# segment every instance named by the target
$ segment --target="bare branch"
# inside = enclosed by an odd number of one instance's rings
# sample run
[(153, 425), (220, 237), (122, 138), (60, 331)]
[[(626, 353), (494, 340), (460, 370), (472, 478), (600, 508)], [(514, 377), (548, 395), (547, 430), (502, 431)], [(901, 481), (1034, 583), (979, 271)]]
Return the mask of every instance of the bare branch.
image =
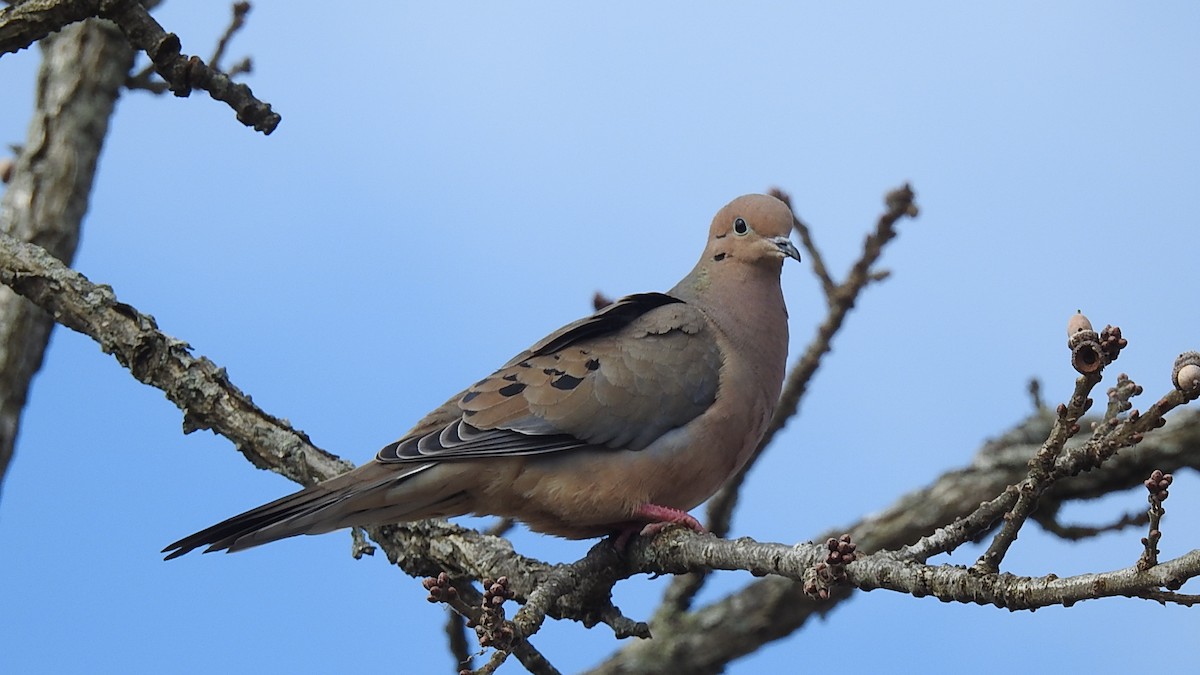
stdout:
[(459, 670), (465, 669), (469, 670), (474, 668), (473, 659), (466, 629), (465, 621), (462, 616), (454, 612), (448, 612), (445, 628), (447, 635), (450, 652)]
[[(1094, 331), (1089, 320), (1080, 312), (1068, 319), (1067, 332), (1072, 365), (1080, 374), (1069, 402), (1058, 406), (1054, 423), (1046, 440), (1030, 461), (1028, 475), (1015, 489), (1017, 500), (1004, 514), (1004, 525), (974, 567), (977, 571), (991, 573), (996, 571), (1026, 521), (1037, 507), (1041, 497), (1054, 482), (1064, 476), (1074, 474), (1060, 470), (1059, 461), (1068, 440), (1080, 431), (1079, 419), (1092, 407), (1091, 391), (1101, 379), (1104, 366), (1116, 360), (1127, 343), (1118, 327), (1108, 326), (1099, 334)], [(1129, 423), (1135, 423), (1137, 415), (1132, 413), (1124, 425), (1115, 417), (1114, 406), (1110, 404), (1102, 424), (1097, 424), (1088, 447), (1099, 444), (1112, 449), (1107, 455), (1097, 450), (1096, 467), (1119, 448), (1135, 443), (1141, 438), (1136, 432), (1125, 430)], [(1141, 391), (1135, 385), (1127, 388), (1130, 392)]]
[(1041, 394), (1041, 382), (1036, 378), (1030, 378), (1027, 389), (1034, 412), (1038, 411), (1045, 407)]
[[(127, 89), (145, 91), (158, 96), (170, 90), (168, 83), (156, 77), (156, 66), (152, 60), (136, 73), (127, 77), (126, 84)], [(245, 17), (251, 7), (249, 2), (238, 2), (233, 4), (233, 17), (230, 24), (219, 40), (210, 63), (214, 70), (221, 70), (219, 63), (232, 36), (245, 25)], [(224, 71), (226, 76), (232, 78), (252, 71), (252, 60), (248, 57), (244, 57)]]
[(233, 82), (227, 75), (206, 64), (196, 56), (188, 56), (182, 53), (179, 38), (172, 33), (167, 33), (137, 0), (113, 0), (101, 3), (102, 16), (115, 22), (133, 46), (147, 53), (159, 74), (167, 83), (175, 96), (186, 97), (195, 88), (207, 90), (212, 98), (227, 103), (236, 113), (239, 121), (265, 134), (270, 134), (279, 124), (281, 117), (271, 109), (271, 105), (256, 99), (248, 85)]
[[(511, 655), (515, 655), (526, 669), (535, 675), (558, 675), (559, 671), (535, 648), (525, 639), (517, 639), (512, 623), (503, 620), (503, 612), (494, 601), (494, 588), (488, 592), (481, 594), (466, 580), (452, 578), (444, 572), (436, 576), (423, 579), (423, 585), (430, 593), (427, 599), (431, 602), (442, 602), (447, 604), (457, 617), (464, 619), (467, 627), (473, 627), (480, 636), (480, 641), (498, 647), (488, 662), (476, 670), (468, 671), (470, 657), (458, 661), (466, 667), (458, 671), (480, 674), (492, 673)], [(510, 599), (513, 595), (507, 591), (508, 580), (503, 578), (499, 582), (502, 587), (503, 599)], [(497, 630), (505, 632), (503, 645), (493, 644)], [(497, 583), (485, 578), (485, 587)], [(451, 627), (456, 623), (451, 619)], [(462, 651), (467, 649), (464, 643)]]
[(235, 77), (242, 74), (247, 74), (251, 73), (253, 69), (252, 60), (248, 57), (244, 57), (232, 65), (224, 72), (231, 78)]
[[(132, 46), (147, 53), (158, 73), (176, 96), (188, 96), (194, 88), (206, 90), (214, 99), (224, 102), (234, 110), (242, 123), (268, 135), (280, 124), (281, 117), (271, 109), (270, 105), (255, 98), (250, 88), (244, 84), (232, 82), (228, 76), (197, 57), (183, 54), (178, 36), (165, 31), (138, 0), (31, 0), (0, 9), (0, 54), (17, 51), (68, 25), (90, 17), (106, 18), (116, 23)], [(135, 76), (133, 80), (136, 85), (146, 79)]]
[(837, 285), (829, 273), (820, 250), (816, 246), (812, 238), (810, 227), (796, 215), (790, 195), (779, 188), (772, 188), (767, 192), (784, 202), (793, 212), (793, 227), (800, 238), (802, 247), (805, 251), (813, 273), (817, 278), (828, 301), (835, 295)]
[(1012, 610), (1027, 610), (1054, 605), (1070, 606), (1079, 601), (1109, 597), (1134, 597), (1161, 589), (1176, 590), (1187, 580), (1200, 575), (1200, 548), (1149, 570), (1139, 570), (1137, 566), (1101, 573), (1084, 574), (1066, 578), (1058, 578), (1051, 574), (1044, 577), (1021, 577), (1005, 574), (979, 574), (972, 569), (948, 565), (930, 566), (886, 560), (886, 556), (875, 556), (847, 566), (849, 581), (860, 589), (885, 588), (909, 593), (917, 596), (932, 595), (942, 600), (994, 605)]
[(1158, 564), (1158, 556), (1160, 552), (1157, 547), (1162, 535), (1160, 528), (1162, 516), (1166, 514), (1163, 503), (1169, 495), (1169, 487), (1173, 481), (1173, 475), (1156, 469), (1144, 483), (1149, 493), (1148, 499), (1150, 506), (1147, 516), (1149, 529), (1147, 537), (1142, 539), (1144, 550), (1137, 564), (1138, 569), (1144, 571)]
[[(16, 156), (5, 182), (9, 183), (0, 202), (0, 231), (45, 247), (61, 259), (73, 259), (84, 214), (87, 210), (97, 162), (123, 78), (135, 55), (114, 27), (102, 21), (89, 21), (73, 25), (41, 42), (43, 60), (39, 68), (36, 101), (24, 148), (12, 148)], [(33, 374), (39, 369), (54, 320), (7, 289), (0, 289), (0, 479), (6, 474), (20, 424), (20, 416)]]
[(1024, 523), (1036, 507), (1041, 494), (1051, 485), (1054, 479), (1052, 470), (1068, 439), (1077, 433), (1080, 428), (1078, 421), (1091, 405), (1092, 401), (1088, 396), (1092, 388), (1100, 381), (1101, 373), (1097, 370), (1080, 376), (1077, 380), (1075, 389), (1068, 405), (1060, 405), (1050, 434), (1030, 463), (1028, 478), (1016, 490), (1017, 500), (1004, 515), (1005, 523), (987, 550), (976, 563), (976, 569), (985, 572), (995, 572)]
[[(220, 70), (220, 62), (231, 39), (245, 25), (245, 18), (251, 8), (251, 2), (239, 1), (232, 4), (232, 16), (231, 21), (222, 35), (219, 39), (213, 54), (209, 61), (212, 68)], [(226, 74), (234, 74), (230, 72)]]
[[(719, 672), (731, 661), (758, 649), (762, 644), (786, 636), (803, 627), (811, 617), (823, 615), (852, 594), (849, 587), (835, 590), (828, 601), (817, 601), (805, 596), (801, 583), (770, 576), (749, 585), (719, 601), (690, 612), (677, 612), (652, 623), (654, 640), (627, 645), (592, 673), (668, 672)], [(925, 487), (905, 495), (883, 511), (850, 526), (834, 528), (817, 540), (850, 532), (860, 551), (894, 550), (893, 558), (922, 560), (937, 552), (928, 550), (907, 556), (903, 546), (946, 525), (976, 513), (982, 498), (1004, 492), (1006, 487), (1020, 481), (1028, 471), (1027, 463), (1049, 433), (1053, 418), (1045, 413), (1035, 415), (981, 449), (969, 466), (949, 471)], [(1176, 472), (1183, 467), (1200, 468), (1200, 413), (1173, 416), (1171, 424), (1140, 442), (1137, 452), (1114, 455), (1099, 469), (1058, 480), (1046, 493), (1052, 500), (1089, 499), (1140, 484), (1154, 468)], [(712, 640), (707, 627), (720, 624), (724, 640)], [(1130, 595), (1160, 601), (1157, 591)]]
[(165, 93), (169, 90), (167, 83), (154, 77), (156, 72), (153, 62), (148, 62), (145, 66), (136, 73), (127, 77), (125, 83), (126, 88), (132, 90), (146, 91), (157, 95)]
[[(958, 565), (929, 565), (901, 560), (887, 551), (860, 557), (844, 567), (846, 582), (861, 590), (888, 589), (921, 597), (931, 595), (943, 600), (992, 605), (1013, 610), (1028, 610), (1053, 605), (1070, 605), (1082, 600), (1129, 596), (1164, 588), (1175, 591), (1187, 580), (1200, 576), (1200, 548), (1147, 570), (1140, 570), (1137, 566), (1101, 573), (1084, 574), (1061, 579), (1051, 575), (1044, 577), (1019, 577), (1011, 574), (983, 573)], [(787, 545), (755, 542), (749, 539), (721, 540), (680, 530), (642, 545), (640, 566), (652, 572), (669, 573), (700, 569), (745, 570), (757, 576), (775, 575), (803, 582), (810, 569), (825, 561), (830, 549), (826, 544)], [(844, 535), (834, 541), (850, 541)]]
[(95, 285), (48, 254), (44, 249), (0, 234), (0, 281), (49, 311), (61, 324), (90, 336), (142, 382), (160, 389), (184, 412), (184, 433), (208, 428), (230, 439), (255, 466), (271, 469), (305, 485), (312, 484), (351, 469), (352, 465), (316, 448), (306, 436), (286, 422), (266, 413), (230, 381), (226, 373), (206, 358), (193, 356), (188, 345), (159, 331), (154, 319), (119, 301), (110, 288)]
[(28, 0), (0, 8), (0, 55), (20, 51), (66, 26), (99, 15), (101, 0)]
[(1183, 606), (1190, 607), (1200, 604), (1200, 595), (1194, 594), (1182, 594), (1170, 591), (1149, 591), (1144, 593), (1138, 593), (1130, 597), (1136, 597), (1156, 601), (1163, 605), (1170, 604), (1177, 604)]
[(1068, 541), (1078, 541), (1098, 536), (1106, 533), (1119, 531), (1131, 527), (1142, 526), (1148, 524), (1149, 519), (1146, 513), (1127, 513), (1110, 523), (1095, 526), (1062, 524), (1057, 518), (1057, 505), (1049, 505), (1044, 497), (1038, 510), (1033, 514), (1033, 520), (1048, 532)]

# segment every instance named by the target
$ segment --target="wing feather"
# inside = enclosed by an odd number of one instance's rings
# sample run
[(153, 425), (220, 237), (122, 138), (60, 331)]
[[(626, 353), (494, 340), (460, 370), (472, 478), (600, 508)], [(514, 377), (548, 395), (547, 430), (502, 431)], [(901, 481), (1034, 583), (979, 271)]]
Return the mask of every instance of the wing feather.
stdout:
[(383, 462), (410, 462), (540, 454), (588, 446), (640, 450), (671, 429), (683, 426), (705, 410), (715, 399), (722, 364), (711, 327), (699, 310), (671, 296), (653, 293), (625, 297), (593, 315), (564, 327), (515, 357), (496, 372), (473, 385), (422, 420), (407, 436), (383, 448), (376, 458)]

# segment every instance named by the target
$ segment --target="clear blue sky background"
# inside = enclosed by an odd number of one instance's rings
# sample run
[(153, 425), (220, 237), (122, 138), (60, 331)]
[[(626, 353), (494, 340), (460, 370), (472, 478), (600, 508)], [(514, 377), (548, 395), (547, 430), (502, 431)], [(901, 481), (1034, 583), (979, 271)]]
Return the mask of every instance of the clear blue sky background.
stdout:
[[(1197, 188), (1200, 169), (1200, 8), (1196, 3), (805, 3), (457, 3), (332, 5), (261, 0), (230, 53), (254, 55), (253, 89), (283, 115), (283, 125), (267, 139), (238, 125), (229, 109), (201, 94), (185, 100), (134, 93), (122, 97), (103, 156), (76, 266), (219, 364), (266, 409), (295, 423), (323, 447), (361, 463), (432, 407), (549, 331), (588, 312), (593, 291), (615, 294), (669, 288), (697, 258), (710, 215), (731, 197), (776, 185), (790, 191), (836, 273), (847, 268), (889, 189), (911, 180), (923, 210), (885, 255), (893, 277), (864, 296), (796, 418), (753, 474), (733, 534), (784, 542), (801, 541), (879, 509), (968, 459), (981, 444), (1030, 412), (1025, 383), (1038, 376), (1051, 403), (1065, 399), (1073, 382), (1065, 345), (1065, 320), (1076, 309), (1123, 328), (1131, 344), (1109, 376), (1125, 370), (1154, 397), (1166, 391), (1173, 357), (1200, 344), (1196, 294)], [(441, 635), (444, 609), (426, 603), (420, 584), (377, 559), (351, 560), (347, 533), (298, 538), (236, 555), (160, 560), (165, 543), (293, 489), (286, 480), (252, 468), (222, 437), (180, 434), (181, 415), (159, 392), (139, 384), (87, 338), (58, 329), (34, 387), (0, 509), (0, 670), (11, 672), (454, 672)], [(1154, 656), (1161, 671), (1193, 668), (1200, 612), (1117, 598), (1025, 614), (878, 592), (856, 597), (818, 623), (731, 666), (730, 672), (885, 670), (1004, 672), (1074, 661), (1081, 672), (1132, 672)], [(1137, 559), (1139, 530), (1076, 545), (1056, 542), (1030, 526), (1006, 563), (1013, 573), (1062, 575), (1127, 566)], [(23, 142), (39, 54), (34, 50), (0, 58), (0, 142)], [(579, 671), (619, 645), (608, 630), (555, 622), (535, 642), (563, 671)], [(192, 52), (207, 57), (228, 16), (224, 5), (169, 1), (156, 16)], [(1200, 481), (1188, 473), (1171, 492), (1162, 550), (1172, 557), (1200, 543)], [(806, 264), (784, 271), (795, 356), (813, 334), (823, 302)], [(1146, 506), (1141, 490), (1068, 511), (1070, 519), (1100, 522)], [(668, 580), (622, 582), (617, 602), (634, 617), (646, 617)], [(520, 532), (518, 551), (555, 560), (576, 559), (588, 546)], [(712, 601), (750, 577), (721, 573), (703, 598)]]

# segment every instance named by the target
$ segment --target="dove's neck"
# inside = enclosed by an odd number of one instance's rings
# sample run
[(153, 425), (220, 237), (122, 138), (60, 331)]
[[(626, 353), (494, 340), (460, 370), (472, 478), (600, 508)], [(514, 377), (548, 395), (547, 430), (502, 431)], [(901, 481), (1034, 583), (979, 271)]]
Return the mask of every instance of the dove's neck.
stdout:
[(781, 260), (757, 264), (699, 265), (669, 293), (698, 308), (706, 314), (720, 333), (726, 348), (726, 358), (744, 358), (743, 366), (754, 379), (753, 386), (774, 406), (780, 391), (786, 366), (788, 343), (787, 313), (780, 285)]

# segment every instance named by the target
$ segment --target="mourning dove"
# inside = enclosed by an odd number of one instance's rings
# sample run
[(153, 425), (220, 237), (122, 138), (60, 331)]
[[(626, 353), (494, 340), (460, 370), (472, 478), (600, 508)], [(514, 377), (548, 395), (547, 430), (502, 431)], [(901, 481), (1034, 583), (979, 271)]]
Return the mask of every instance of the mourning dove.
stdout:
[(424, 417), (403, 438), (384, 447), (371, 462), (339, 476), (238, 515), (165, 547), (168, 560), (198, 548), (234, 551), (301, 534), (319, 534), (346, 527), (472, 514), (515, 517), (536, 531), (575, 539), (617, 533), (621, 539), (676, 523), (703, 532), (688, 511), (708, 498), (745, 463), (763, 436), (780, 394), (788, 347), (787, 313), (779, 282), (783, 259), (800, 257), (789, 237), (794, 218), (785, 203), (764, 194), (737, 197), (714, 216), (703, 254), (694, 268), (668, 293), (633, 294), (556, 331)]

